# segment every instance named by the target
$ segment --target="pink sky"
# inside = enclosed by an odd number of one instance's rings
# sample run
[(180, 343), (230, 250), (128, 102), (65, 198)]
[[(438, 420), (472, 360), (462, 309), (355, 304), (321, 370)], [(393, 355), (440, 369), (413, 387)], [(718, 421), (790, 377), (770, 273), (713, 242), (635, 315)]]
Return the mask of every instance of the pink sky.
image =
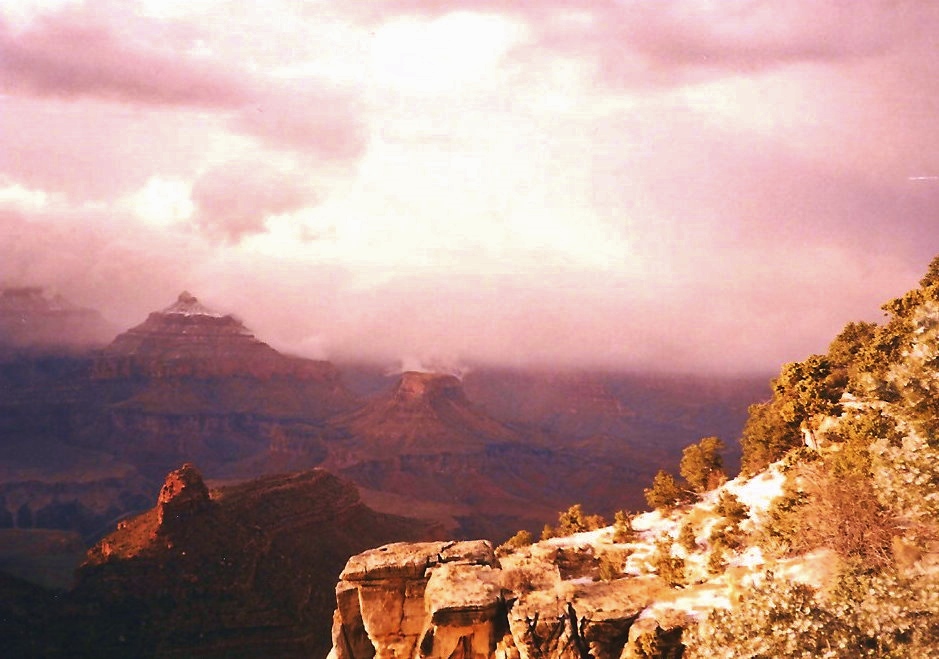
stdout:
[(915, 285), (939, 244), (939, 56), (939, 5), (927, 2), (560, 0), (365, 0), (247, 3), (234, 0), (19, 0), (0, 5), (0, 285), (43, 285), (130, 327), (186, 289), (216, 308), (237, 313), (261, 337), (276, 346), (317, 357), (472, 363), (551, 364), (725, 371), (766, 370), (821, 350), (848, 320), (880, 318), (879, 304)]

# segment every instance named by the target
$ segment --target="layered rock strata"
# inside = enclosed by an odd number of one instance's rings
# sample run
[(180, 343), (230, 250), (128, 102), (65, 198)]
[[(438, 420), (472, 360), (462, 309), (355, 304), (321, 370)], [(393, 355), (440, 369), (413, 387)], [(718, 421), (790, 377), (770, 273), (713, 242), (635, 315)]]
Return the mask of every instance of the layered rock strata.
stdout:
[(183, 377), (208, 378), (246, 376), (262, 379), (285, 377), (302, 380), (317, 380), (333, 388), (333, 393), (349, 403), (348, 395), (340, 385), (338, 372), (331, 363), (286, 356), (258, 339), (233, 315), (219, 313), (205, 306), (194, 296), (184, 290), (173, 305), (150, 314), (144, 322), (118, 335), (100, 354), (93, 366), (93, 376), (100, 379), (144, 377), (157, 379)]

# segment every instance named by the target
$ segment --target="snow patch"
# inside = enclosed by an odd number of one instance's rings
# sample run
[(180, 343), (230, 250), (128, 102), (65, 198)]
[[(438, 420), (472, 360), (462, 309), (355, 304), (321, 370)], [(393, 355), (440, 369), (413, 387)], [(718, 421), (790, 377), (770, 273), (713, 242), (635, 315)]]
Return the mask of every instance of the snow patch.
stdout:
[(779, 462), (771, 464), (764, 472), (748, 480), (744, 480), (739, 477), (727, 482), (723, 487), (728, 491), (736, 496), (750, 510), (752, 518), (753, 513), (764, 514), (768, 511), (775, 499), (782, 497), (786, 476), (781, 470)]
[(743, 552), (732, 557), (728, 562), (728, 567), (739, 567), (754, 568), (765, 564), (765, 560), (761, 548), (757, 546), (750, 546)]
[(708, 583), (678, 591), (673, 591), (669, 595), (658, 600), (640, 614), (639, 618), (653, 618), (660, 620), (668, 617), (667, 612), (680, 612), (694, 619), (698, 619), (705, 616), (715, 608), (730, 608), (731, 604), (728, 591), (725, 585), (716, 583)]

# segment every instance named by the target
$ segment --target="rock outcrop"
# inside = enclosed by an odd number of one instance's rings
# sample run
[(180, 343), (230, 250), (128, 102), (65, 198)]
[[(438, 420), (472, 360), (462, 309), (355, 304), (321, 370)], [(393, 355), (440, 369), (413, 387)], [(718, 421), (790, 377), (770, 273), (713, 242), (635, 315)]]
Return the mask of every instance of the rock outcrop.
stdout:
[(498, 659), (523, 658), (617, 659), (631, 656), (638, 634), (630, 634), (639, 616), (663, 585), (657, 577), (606, 583), (588, 578), (597, 565), (582, 565), (583, 573), (562, 575), (558, 568), (559, 554), (557, 547), (537, 546), (526, 553), (497, 560), (487, 541), (387, 545), (350, 558), (336, 589), (337, 608), (334, 617), (332, 659), (449, 658)]
[(352, 659), (375, 656), (379, 659), (420, 656), (449, 657), (458, 652), (468, 652), (467, 656), (489, 656), (503, 633), (499, 623), (503, 606), (498, 567), (491, 545), (484, 541), (470, 542), (445, 542), (386, 545), (351, 558), (342, 573), (337, 592), (337, 610), (333, 621), (334, 659)]
[(185, 524), (189, 520), (208, 508), (211, 504), (208, 489), (199, 471), (191, 463), (186, 463), (180, 468), (170, 473), (167, 477), (160, 491), (157, 503), (157, 523), (159, 527), (163, 528)]
[(433, 525), (417, 520), (379, 514), (363, 505), (353, 485), (321, 470), (269, 477), (210, 491), (192, 464), (168, 474), (154, 509), (120, 523), (117, 529), (91, 549), (68, 601), (75, 620), (63, 625), (73, 636), (68, 642), (74, 656), (102, 656), (305, 657), (326, 655), (333, 604), (331, 591), (347, 557), (369, 546), (395, 540), (426, 540), (440, 534)]

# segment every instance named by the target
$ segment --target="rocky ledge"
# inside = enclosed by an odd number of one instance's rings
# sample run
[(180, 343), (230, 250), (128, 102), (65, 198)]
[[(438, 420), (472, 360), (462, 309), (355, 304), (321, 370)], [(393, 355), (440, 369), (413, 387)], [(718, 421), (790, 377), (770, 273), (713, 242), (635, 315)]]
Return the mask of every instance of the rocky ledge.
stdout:
[[(338, 606), (334, 615), (332, 659), (474, 658), (527, 659), (531, 657), (619, 659), (643, 656), (638, 638), (652, 632), (657, 639), (657, 656), (669, 657), (669, 629), (660, 627), (665, 621), (639, 619), (663, 585), (657, 576), (608, 582), (596, 580), (600, 558), (587, 548), (576, 553), (584, 559), (572, 564), (563, 548), (541, 545), (498, 561), (488, 541), (387, 544), (349, 559), (336, 590)], [(680, 635), (679, 620), (674, 627)]]

